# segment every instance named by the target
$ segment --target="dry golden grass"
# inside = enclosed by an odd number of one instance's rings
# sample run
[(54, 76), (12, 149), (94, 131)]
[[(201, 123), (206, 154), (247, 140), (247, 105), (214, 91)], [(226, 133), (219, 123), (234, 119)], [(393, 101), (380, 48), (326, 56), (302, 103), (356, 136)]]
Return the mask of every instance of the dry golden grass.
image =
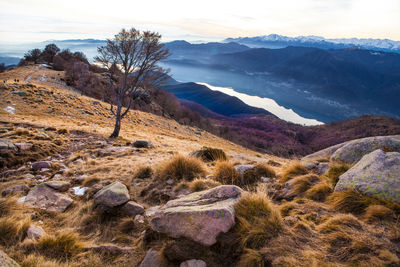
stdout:
[(205, 170), (202, 163), (198, 160), (193, 158), (186, 157), (179, 155), (166, 162), (162, 164), (160, 168), (157, 173), (157, 177), (165, 180), (172, 179), (180, 181), (181, 180), (192, 181), (193, 179), (201, 177), (205, 175)]
[(25, 238), (27, 229), (28, 229), (31, 223), (30, 219), (26, 219), (22, 220), (16, 217), (5, 217), (0, 219), (0, 244), (4, 246), (9, 246), (13, 245), (18, 242), (20, 242)]
[(319, 181), (319, 177), (316, 175), (312, 174), (308, 174), (308, 175), (297, 176), (297, 177), (292, 179), (290, 183), (292, 188), (291, 193), (296, 196), (297, 196), (303, 193), (309, 189), (314, 184), (318, 181)]
[(228, 158), (224, 151), (222, 149), (207, 147), (203, 147), (199, 152), (198, 157), (204, 161), (206, 162), (219, 161), (226, 161)]
[(361, 222), (354, 216), (350, 214), (338, 214), (329, 219), (325, 222), (321, 224), (317, 227), (317, 230), (322, 233), (328, 233), (335, 232), (339, 231), (339, 232), (343, 231), (345, 227), (349, 228), (353, 228), (357, 230), (361, 230), (362, 226)]
[(143, 166), (139, 167), (134, 176), (136, 178), (144, 179), (146, 178), (150, 178), (153, 174), (153, 169), (149, 166)]
[(293, 178), (297, 176), (304, 175), (308, 173), (308, 170), (299, 162), (295, 162), (285, 167), (281, 175), (280, 180), (283, 184), (284, 183)]
[(194, 180), (188, 183), (188, 187), (192, 192), (196, 192), (205, 190), (213, 188), (222, 184), (214, 180), (210, 179), (194, 179)]
[(333, 191), (333, 190), (330, 184), (329, 184), (324, 181), (322, 181), (314, 185), (306, 191), (305, 197), (311, 199), (315, 201), (325, 201), (325, 200)]
[(17, 210), (21, 209), (20, 208), (20, 205), (18, 204), (16, 199), (8, 197), (9, 198), (1, 198), (0, 201), (0, 217), (3, 217), (8, 216)]
[(267, 265), (266, 264), (263, 259), (261, 254), (256, 250), (250, 249), (244, 249), (243, 253), (241, 255), (238, 264), (237, 262), (237, 266), (252, 267), (264, 267)]
[(340, 175), (341, 175), (347, 171), (351, 166), (352, 165), (345, 163), (341, 163), (343, 164), (338, 164), (331, 166), (330, 167), (330, 168), (326, 174), (325, 176), (327, 177), (329, 181), (333, 186), (334, 187), (337, 183)]
[(261, 247), (270, 239), (278, 235), (283, 230), (283, 222), (279, 210), (275, 207), (267, 196), (262, 192), (255, 193), (245, 193), (235, 205), (235, 214), (237, 221), (234, 230), (238, 236), (240, 244), (244, 247), (253, 249), (257, 249)]
[(215, 169), (214, 175), (214, 179), (222, 184), (230, 184), (239, 185), (240, 183), (240, 177), (239, 173), (235, 170), (234, 166), (228, 162), (218, 162)]
[(389, 208), (382, 205), (372, 205), (367, 207), (364, 215), (365, 219), (370, 222), (380, 220), (392, 220), (394, 217), (394, 212)]

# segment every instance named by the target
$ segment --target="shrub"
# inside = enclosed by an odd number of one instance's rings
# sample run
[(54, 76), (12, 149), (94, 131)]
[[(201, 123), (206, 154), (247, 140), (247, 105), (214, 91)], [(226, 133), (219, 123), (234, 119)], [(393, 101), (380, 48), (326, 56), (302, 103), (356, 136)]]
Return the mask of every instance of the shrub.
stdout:
[(308, 173), (308, 172), (307, 168), (302, 165), (301, 163), (297, 162), (295, 162), (286, 167), (283, 172), (280, 180), (284, 183), (293, 178), (300, 175), (304, 175)]
[(229, 184), (240, 185), (240, 176), (238, 172), (235, 169), (233, 165), (227, 162), (218, 162), (216, 166), (216, 167), (214, 175), (214, 179), (222, 184)]
[(340, 175), (341, 175), (347, 171), (350, 167), (350, 165), (348, 164), (338, 164), (340, 165), (335, 165), (331, 166), (326, 175), (334, 187), (337, 183)]
[(207, 147), (203, 147), (201, 150), (197, 151), (199, 153), (195, 153), (197, 157), (201, 159), (206, 162), (216, 161), (218, 160), (222, 161), (226, 161), (227, 159), (227, 157), (225, 153), (222, 149)]
[(344, 227), (357, 229), (358, 230), (362, 228), (362, 225), (360, 221), (354, 216), (350, 214), (338, 214), (340, 215), (336, 215), (328, 220), (317, 227), (317, 230), (322, 233), (330, 233), (336, 231), (342, 231)]
[(325, 201), (326, 197), (333, 191), (331, 186), (325, 182), (320, 182), (310, 188), (306, 191), (305, 197), (311, 199), (315, 201)]
[(205, 174), (205, 171), (200, 161), (196, 159), (184, 157), (184, 156), (179, 155), (162, 165), (158, 173), (158, 177), (168, 180), (166, 179), (184, 180), (191, 181), (196, 178)]
[(264, 194), (259, 192), (257, 193), (250, 193), (244, 194), (241, 198), (235, 205), (235, 212), (237, 220), (234, 230), (238, 236), (240, 243), (244, 247), (255, 249), (262, 247), (269, 239), (278, 235), (283, 228), (282, 218), (278, 209), (274, 207), (269, 198)]
[(265, 177), (272, 178), (276, 176), (275, 171), (270, 167), (264, 164), (256, 164), (253, 169), (248, 170), (243, 173), (243, 177), (241, 180), (242, 184), (240, 185), (248, 185), (253, 184), (259, 181), (261, 177)]
[(67, 129), (60, 129), (56, 132), (59, 134), (68, 134), (69, 132), (69, 130)]
[(190, 190), (196, 192), (206, 190), (221, 185), (220, 183), (214, 180), (210, 179), (194, 179), (194, 180), (190, 182), (188, 186)]
[(394, 215), (394, 212), (390, 209), (382, 205), (371, 205), (366, 208), (365, 215), (365, 219), (368, 221), (383, 220), (392, 219)]
[(51, 258), (55, 258), (63, 260), (66, 260), (72, 256), (73, 256), (80, 252), (83, 248), (83, 244), (77, 235), (73, 233), (63, 233), (56, 236), (45, 236), (38, 240), (38, 242), (33, 244), (36, 250), (37, 250), (42, 254), (46, 256)]
[(136, 178), (144, 179), (145, 178), (150, 178), (152, 176), (153, 172), (152, 168), (149, 166), (141, 166), (136, 172), (134, 176)]

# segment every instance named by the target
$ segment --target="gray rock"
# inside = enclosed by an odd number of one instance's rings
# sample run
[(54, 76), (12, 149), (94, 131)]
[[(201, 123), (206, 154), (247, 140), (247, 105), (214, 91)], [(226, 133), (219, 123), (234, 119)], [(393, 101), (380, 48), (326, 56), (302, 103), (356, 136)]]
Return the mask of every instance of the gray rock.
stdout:
[(354, 140), (349, 142), (340, 148), (335, 151), (332, 155), (330, 159), (332, 160), (341, 161), (349, 163), (355, 163), (359, 161), (363, 156), (368, 154), (378, 149), (388, 149), (393, 152), (400, 152), (400, 134), (395, 136), (386, 136), (370, 137), (359, 139)]
[(138, 140), (134, 142), (133, 145), (134, 147), (139, 148), (149, 148), (149, 142), (145, 140)]
[(68, 190), (70, 187), (70, 183), (65, 181), (56, 181), (52, 180), (54, 181), (50, 181), (43, 183), (46, 185), (58, 191), (63, 192), (68, 191)]
[(58, 212), (62, 212), (74, 201), (64, 194), (60, 193), (44, 184), (40, 184), (32, 189), (28, 194), (25, 199), (25, 203), (35, 207), (41, 208), (50, 211)]
[(206, 267), (206, 263), (205, 262), (201, 260), (192, 259), (181, 263), (180, 266), (181, 267)]
[(2, 196), (10, 195), (16, 193), (21, 192), (25, 194), (29, 192), (29, 188), (28, 186), (24, 184), (19, 184), (21, 185), (16, 185), (6, 189), (7, 190), (2, 191)]
[(311, 170), (315, 168), (319, 163), (320, 162), (314, 161), (310, 162), (308, 162), (305, 164), (303, 165), (309, 170)]
[(112, 146), (114, 147), (110, 147), (98, 150), (97, 154), (98, 154), (99, 157), (102, 157), (110, 155), (114, 153), (120, 153), (128, 151), (132, 149), (131, 147), (116, 147)]
[(303, 161), (311, 160), (313, 159), (330, 157), (334, 152), (348, 143), (349, 142), (344, 142), (324, 149), (316, 152), (312, 154), (306, 156), (301, 159)]
[(221, 233), (226, 232), (235, 224), (234, 205), (240, 196), (242, 191), (239, 187), (231, 185), (223, 185), (207, 190), (190, 194), (179, 199), (172, 200), (168, 202), (162, 207), (158, 211), (152, 218), (150, 222), (151, 228), (155, 231), (165, 233), (174, 238), (182, 237), (186, 237), (204, 245), (210, 246), (217, 242), (216, 237)]
[(16, 150), (16, 147), (11, 140), (5, 139), (0, 139), (0, 150)]
[(168, 265), (164, 263), (162, 259), (161, 253), (153, 249), (149, 249), (146, 254), (145, 258), (143, 260), (140, 265), (140, 267), (165, 267)]
[(20, 267), (20, 265), (16, 262), (0, 249), (0, 266), (5, 267)]
[(254, 165), (246, 164), (248, 165), (238, 165), (234, 166), (235, 170), (241, 174), (241, 175), (248, 170), (250, 170), (254, 168)]
[(354, 190), (362, 194), (374, 196), (383, 199), (393, 201), (400, 202), (400, 153), (394, 152), (386, 153), (379, 149), (369, 154), (365, 155), (359, 162), (339, 177), (339, 180), (335, 187), (335, 191), (340, 191), (349, 189)]
[(149, 207), (151, 208), (146, 209), (145, 214), (144, 212), (145, 217), (151, 217), (153, 216), (159, 211), (160, 207), (161, 206), (152, 206), (154, 207)]
[(144, 216), (140, 215), (136, 215), (134, 218), (134, 221), (141, 223), (144, 223)]
[(31, 167), (32, 169), (32, 170), (36, 171), (40, 170), (44, 168), (48, 168), (47, 169), (51, 168), (52, 164), (50, 161), (41, 161), (33, 163)]
[(126, 186), (119, 182), (114, 182), (98, 191), (94, 196), (94, 202), (96, 206), (99, 206), (105, 208), (112, 208), (127, 203), (129, 200), (129, 192)]
[(324, 163), (322, 162), (320, 163), (316, 166), (314, 171), (319, 175), (322, 175), (328, 172), (330, 167), (331, 166), (327, 163)]
[(135, 217), (136, 215), (140, 215), (144, 213), (144, 207), (139, 204), (133, 201), (129, 201), (121, 207), (120, 212), (125, 215)]
[(27, 237), (28, 239), (37, 240), (46, 235), (46, 233), (43, 229), (42, 227), (34, 225), (30, 225), (27, 231)]
[(29, 150), (31, 149), (33, 145), (30, 143), (15, 143), (15, 145), (20, 151), (24, 151)]

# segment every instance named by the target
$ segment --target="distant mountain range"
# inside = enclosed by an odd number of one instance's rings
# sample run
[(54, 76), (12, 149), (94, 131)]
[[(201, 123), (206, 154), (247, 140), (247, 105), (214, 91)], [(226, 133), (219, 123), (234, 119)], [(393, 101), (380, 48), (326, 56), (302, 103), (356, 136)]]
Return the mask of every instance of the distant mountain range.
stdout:
[(400, 41), (395, 41), (387, 39), (357, 38), (345, 38), (329, 39), (318, 36), (307, 36), (289, 37), (276, 34), (271, 34), (269, 35), (250, 37), (228, 38), (224, 42), (234, 42), (252, 47), (277, 48), (283, 48), (289, 46), (299, 46), (312, 47), (324, 49), (339, 49), (352, 47), (356, 46), (361, 48), (380, 51), (384, 51), (400, 53)]

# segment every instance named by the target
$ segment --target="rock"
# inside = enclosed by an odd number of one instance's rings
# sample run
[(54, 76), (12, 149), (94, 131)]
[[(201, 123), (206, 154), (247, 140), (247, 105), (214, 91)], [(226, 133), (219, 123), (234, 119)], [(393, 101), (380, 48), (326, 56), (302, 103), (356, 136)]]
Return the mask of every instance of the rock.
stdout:
[(116, 256), (121, 254), (125, 254), (128, 253), (134, 249), (131, 247), (121, 247), (114, 245), (108, 244), (106, 245), (99, 245), (86, 247), (84, 250), (87, 251), (92, 251), (103, 254), (108, 255)]
[(24, 184), (19, 184), (21, 185), (16, 185), (6, 189), (7, 190), (2, 191), (2, 196), (10, 195), (19, 192), (21, 192), (25, 194), (29, 192), (29, 188), (28, 186)]
[(46, 235), (46, 233), (43, 229), (42, 227), (34, 225), (30, 225), (27, 231), (27, 237), (28, 239), (37, 240)]
[(29, 173), (28, 173), (23, 177), (26, 179), (34, 179), (35, 177), (33, 174)]
[(155, 231), (165, 233), (174, 238), (182, 237), (186, 237), (204, 245), (210, 246), (217, 242), (216, 238), (220, 233), (228, 231), (235, 224), (234, 205), (240, 196), (242, 191), (239, 187), (231, 185), (223, 185), (207, 190), (190, 194), (179, 199), (171, 200), (161, 207), (153, 217), (150, 222), (151, 228)]
[(280, 163), (273, 160), (270, 160), (266, 163), (271, 166), (278, 167), (282, 165)]
[(250, 170), (254, 168), (254, 166), (252, 165), (248, 164), (246, 165), (238, 165), (234, 166), (235, 170), (241, 174), (241, 175), (248, 170)]
[(263, 177), (260, 178), (261, 182), (265, 183), (269, 183), (271, 180), (271, 178)]
[(330, 159), (332, 160), (341, 161), (349, 163), (355, 163), (359, 161), (363, 156), (372, 152), (377, 149), (388, 150), (392, 152), (400, 152), (400, 134), (395, 136), (386, 136), (370, 137), (359, 139), (354, 140), (349, 142), (340, 148), (335, 151), (332, 155)]
[(151, 208), (146, 209), (145, 214), (144, 212), (145, 217), (151, 217), (153, 216), (159, 211), (160, 207), (161, 206), (152, 206), (154, 207), (149, 207)]
[(0, 177), (8, 177), (17, 173), (17, 170), (9, 170), (2, 172), (0, 175)]
[(70, 183), (69, 183), (65, 181), (49, 181), (44, 183), (45, 184), (53, 189), (57, 190), (58, 191), (63, 192), (67, 191), (70, 187)]
[(124, 204), (129, 201), (130, 197), (129, 196), (129, 192), (126, 186), (119, 182), (114, 182), (98, 191), (94, 196), (94, 202), (96, 206), (100, 206), (104, 208), (111, 208)]
[(173, 179), (169, 179), (165, 182), (169, 185), (170, 185), (174, 184), (174, 180)]
[(327, 163), (322, 163), (324, 162), (320, 163), (319, 163), (316, 167), (314, 171), (319, 175), (322, 175), (328, 172), (330, 167), (331, 166)]
[(141, 223), (144, 223), (144, 216), (140, 215), (136, 215), (134, 218), (134, 221)]
[(340, 191), (349, 189), (354, 190), (362, 194), (374, 196), (383, 199), (393, 201), (400, 202), (400, 153), (396, 152), (390, 152), (386, 153), (379, 149), (369, 154), (365, 155), (359, 162), (339, 177), (339, 180), (335, 187), (335, 191)]
[(149, 249), (146, 254), (145, 258), (143, 260), (140, 265), (140, 267), (165, 267), (168, 265), (164, 263), (162, 259), (161, 253), (153, 249)]
[(16, 150), (16, 146), (13, 143), (13, 142), (7, 139), (0, 139), (0, 150)]
[(15, 143), (15, 145), (20, 151), (24, 151), (29, 150), (31, 149), (33, 145), (30, 143)]
[(149, 142), (145, 140), (138, 140), (134, 142), (133, 145), (134, 147), (139, 148), (149, 148)]
[(39, 207), (48, 211), (61, 212), (65, 211), (65, 209), (74, 201), (66, 195), (60, 193), (44, 184), (40, 184), (31, 190), (26, 197), (25, 202), (35, 207)]
[(309, 162), (303, 165), (309, 170), (311, 170), (315, 168), (319, 163), (320, 162), (314, 161), (310, 162)]
[(215, 179), (215, 175), (208, 175), (204, 178), (209, 179)]
[(334, 152), (348, 143), (349, 142), (344, 142), (324, 149), (316, 152), (312, 154), (306, 156), (301, 159), (301, 161), (305, 161), (320, 158), (326, 158), (331, 156)]
[(29, 94), (25, 91), (12, 91), (11, 93), (15, 95), (22, 96), (26, 96)]
[(0, 266), (9, 267), (20, 267), (20, 265), (12, 259), (5, 253), (0, 249)]
[(51, 168), (52, 164), (50, 161), (41, 161), (33, 163), (31, 167), (32, 169), (32, 170), (36, 171), (40, 170), (44, 168), (48, 168), (47, 169)]
[(201, 260), (192, 259), (181, 263), (180, 266), (181, 267), (206, 267), (206, 263), (205, 262)]
[(37, 140), (50, 140), (50, 138), (48, 134), (44, 133), (40, 133), (36, 135), (35, 138)]
[(133, 201), (129, 201), (121, 207), (120, 212), (125, 215), (134, 217), (137, 215), (143, 214), (144, 213), (144, 209), (143, 206), (142, 206), (137, 203)]

